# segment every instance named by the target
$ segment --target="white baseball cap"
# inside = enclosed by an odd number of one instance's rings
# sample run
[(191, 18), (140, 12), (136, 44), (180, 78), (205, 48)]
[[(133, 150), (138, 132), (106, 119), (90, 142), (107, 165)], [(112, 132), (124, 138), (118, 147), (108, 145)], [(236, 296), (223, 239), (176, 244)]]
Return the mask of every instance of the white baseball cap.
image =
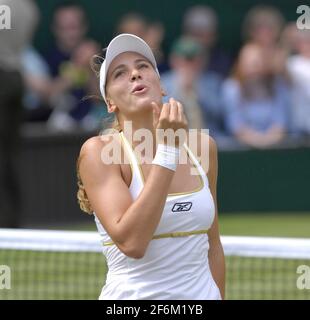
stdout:
[(100, 70), (100, 91), (106, 103), (107, 103), (106, 98), (105, 92), (106, 78), (110, 64), (111, 64), (115, 57), (122, 53), (127, 52), (135, 52), (140, 54), (150, 61), (158, 75), (160, 77), (155, 58), (153, 53), (151, 49), (147, 43), (142, 39), (137, 36), (132, 34), (128, 34), (124, 33), (119, 35), (112, 39), (107, 48), (104, 62), (102, 64)]

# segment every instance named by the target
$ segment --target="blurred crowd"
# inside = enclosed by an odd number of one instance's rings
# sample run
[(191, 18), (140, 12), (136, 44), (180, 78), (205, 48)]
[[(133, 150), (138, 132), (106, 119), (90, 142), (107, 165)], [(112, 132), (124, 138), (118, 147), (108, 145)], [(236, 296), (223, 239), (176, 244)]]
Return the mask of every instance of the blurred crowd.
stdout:
[[(181, 34), (171, 45), (168, 52), (164, 52), (165, 26), (161, 21), (150, 20), (139, 13), (131, 12), (120, 18), (115, 25), (115, 33), (133, 33), (143, 38), (154, 50), (167, 100), (172, 96), (182, 102), (191, 128), (207, 128), (215, 139), (222, 137), (232, 137), (241, 143), (254, 147), (263, 148), (276, 144), (289, 135), (298, 136), (310, 135), (310, 30), (297, 30), (296, 22), (286, 22), (280, 11), (276, 8), (269, 6), (258, 6), (251, 8), (244, 18), (242, 24), (242, 44), (238, 53), (233, 54), (222, 49), (218, 43), (220, 22), (213, 8), (203, 5), (189, 7), (185, 12), (180, 26)], [(76, 3), (65, 2), (57, 6), (54, 10), (50, 29), (55, 42), (44, 52), (39, 52), (32, 44), (31, 36), (22, 49), (21, 69), (26, 89), (23, 95), (23, 103), (24, 107), (23, 120), (27, 122), (42, 122), (51, 130), (63, 132), (78, 128), (85, 130), (95, 130), (102, 127), (102, 122), (108, 115), (104, 102), (100, 97), (97, 78), (90, 65), (91, 58), (97, 54), (102, 55), (103, 44), (88, 37), (89, 22), (84, 8)], [(32, 21), (39, 21), (39, 12), (37, 11)]]
[[(157, 60), (166, 101), (172, 97), (182, 102), (191, 129), (207, 128), (216, 141), (228, 137), (240, 144), (256, 148), (267, 148), (283, 141), (292, 136), (296, 139), (310, 138), (310, 30), (298, 30), (295, 21), (287, 22), (277, 8), (263, 5), (252, 7), (243, 18), (241, 31), (242, 43), (237, 53), (226, 52), (219, 44), (220, 22), (214, 8), (203, 5), (189, 7), (185, 12), (179, 26), (180, 36), (170, 43), (169, 50), (164, 45), (167, 36), (164, 22), (151, 20), (139, 13), (133, 12), (126, 14), (116, 22), (114, 34), (131, 33), (142, 37), (151, 47)], [(53, 11), (50, 28), (54, 41), (44, 53), (34, 46), (34, 36), (40, 23), (40, 12), (34, 0), (0, 0), (1, 9), (0, 32), (0, 218), (0, 226), (16, 227), (21, 204), (16, 162), (19, 142), (19, 128), (22, 123), (39, 123), (48, 130), (61, 133), (77, 130), (92, 132), (102, 129), (106, 119), (110, 117), (99, 91), (99, 80), (90, 63), (95, 55), (104, 55), (103, 48), (108, 44), (92, 39), (89, 35), (90, 22), (83, 7), (75, 2), (64, 2), (57, 5)], [(12, 16), (4, 21), (8, 14)]]

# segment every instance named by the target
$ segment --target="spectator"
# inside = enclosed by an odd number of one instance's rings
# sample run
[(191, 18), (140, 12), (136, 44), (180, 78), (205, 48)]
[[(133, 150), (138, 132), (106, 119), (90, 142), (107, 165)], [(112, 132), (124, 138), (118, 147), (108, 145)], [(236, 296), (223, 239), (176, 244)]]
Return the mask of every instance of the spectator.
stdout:
[[(48, 52), (45, 56), (49, 66), (52, 77), (58, 82), (57, 88), (58, 94), (53, 96), (51, 102), (55, 109), (49, 119), (48, 124), (51, 128), (65, 130), (69, 130), (79, 125), (92, 108), (93, 102), (89, 99), (83, 99), (90, 94), (89, 89), (94, 83), (90, 72), (89, 61), (86, 66), (85, 60), (81, 65), (78, 61), (76, 57), (81, 55), (80, 51), (85, 52), (85, 59), (89, 58), (99, 50), (99, 46), (92, 41), (86, 38), (88, 26), (86, 15), (83, 8), (78, 4), (71, 2), (67, 2), (58, 6), (54, 12), (52, 24), (52, 29), (55, 39), (55, 44)], [(64, 109), (60, 110), (63, 106)]]
[(147, 27), (144, 39), (148, 44), (152, 50), (156, 59), (159, 72), (161, 74), (169, 70), (169, 66), (162, 48), (162, 44), (164, 37), (165, 33), (165, 29), (162, 23), (158, 21), (154, 21), (156, 22), (150, 22)]
[(158, 65), (158, 69), (160, 73), (162, 73), (168, 70), (169, 66), (165, 58), (164, 53), (162, 49), (162, 42), (165, 34), (165, 30), (163, 24), (159, 21), (155, 21), (151, 22), (142, 15), (136, 12), (132, 12), (123, 16), (119, 21), (116, 27), (116, 34), (126, 33), (133, 34), (143, 39), (148, 43), (152, 50), (156, 59)]
[(298, 51), (298, 37), (299, 39), (298, 32), (298, 31), (295, 20), (287, 24), (284, 28), (281, 35), (280, 42), (281, 47), (287, 52), (287, 56), (289, 56), (297, 53)]
[(56, 7), (53, 14), (52, 24), (51, 28), (55, 39), (55, 43), (48, 51), (45, 56), (50, 68), (53, 78), (59, 74), (60, 65), (65, 61), (70, 60), (72, 54), (85, 38), (88, 28), (86, 15), (83, 8), (79, 5), (73, 2), (65, 2)]
[(127, 33), (133, 34), (144, 39), (145, 37), (147, 26), (147, 22), (143, 15), (140, 14), (135, 12), (131, 12), (123, 16), (118, 23), (116, 27), (116, 34)]
[[(89, 117), (90, 116), (98, 113), (93, 110), (97, 109), (98, 102), (90, 101), (93, 95), (99, 95), (99, 90), (97, 84), (97, 80), (90, 67), (91, 58), (100, 51), (100, 48), (96, 42), (90, 40), (86, 40), (80, 44), (72, 54), (70, 60), (62, 64), (60, 70), (60, 76), (55, 82), (53, 88), (53, 95), (51, 98), (51, 102), (54, 107), (53, 112), (48, 120), (48, 126), (51, 128), (61, 130), (69, 130), (74, 129), (78, 125), (87, 130), (93, 130), (93, 125), (90, 126)], [(79, 89), (81, 93), (85, 92), (85, 95), (81, 97), (74, 95)], [(71, 87), (76, 88), (70, 92), (66, 92), (66, 88)]]
[(162, 77), (162, 83), (169, 96), (173, 97), (183, 103), (185, 113), (189, 123), (189, 128), (194, 128), (198, 129), (208, 127), (212, 136), (218, 136), (221, 132), (221, 127), (220, 123), (221, 117), (221, 113), (219, 107), (219, 92), (221, 80), (219, 76), (212, 72), (204, 72), (205, 55), (205, 51), (199, 42), (191, 38), (181, 38), (173, 45), (170, 59), (170, 63), (172, 70), (166, 73)]
[(289, 58), (287, 64), (288, 72), (292, 82), (292, 100), (294, 103), (292, 106), (292, 112), (293, 130), (300, 133), (310, 134), (310, 30), (299, 30), (296, 35), (295, 46), (297, 54)]
[(208, 71), (216, 72), (223, 77), (226, 77), (231, 69), (232, 61), (231, 57), (220, 48), (216, 44), (217, 40), (218, 26), (218, 19), (215, 11), (211, 8), (205, 5), (198, 5), (189, 8), (185, 13), (183, 20), (183, 34), (188, 37), (192, 37), (198, 41), (203, 46), (207, 53), (208, 62), (205, 66)]
[(260, 5), (252, 8), (247, 14), (244, 20), (243, 27), (243, 35), (246, 42), (251, 42), (261, 47), (263, 53), (265, 57), (265, 61), (268, 62), (272, 73), (280, 74), (284, 75), (286, 70), (285, 68), (287, 56), (287, 51), (280, 46), (280, 38), (284, 25), (284, 18), (279, 10), (271, 6)]
[(270, 146), (279, 142), (285, 136), (285, 132), (287, 128), (288, 97), (287, 93), (288, 89), (281, 78), (271, 73), (269, 67), (266, 63), (263, 50), (260, 46), (253, 44), (248, 44), (241, 49), (237, 63), (232, 77), (224, 82), (222, 95), (225, 112), (226, 124), (229, 132), (238, 139), (242, 143), (255, 147), (262, 148)]
[(21, 118), (23, 107), (22, 103), (23, 95), (23, 81), (21, 72), (22, 68), (21, 56), (23, 51), (29, 43), (38, 20), (39, 13), (33, 1), (29, 0), (18, 1), (12, 0), (0, 0), (0, 6), (5, 5), (9, 7), (11, 12), (11, 29), (5, 29), (0, 31), (0, 84), (1, 82), (0, 93), (1, 97), (0, 102), (0, 214), (0, 227), (19, 227), (19, 215), (21, 207), (20, 190), (16, 169), (16, 164), (18, 157), (19, 130), (22, 117)]

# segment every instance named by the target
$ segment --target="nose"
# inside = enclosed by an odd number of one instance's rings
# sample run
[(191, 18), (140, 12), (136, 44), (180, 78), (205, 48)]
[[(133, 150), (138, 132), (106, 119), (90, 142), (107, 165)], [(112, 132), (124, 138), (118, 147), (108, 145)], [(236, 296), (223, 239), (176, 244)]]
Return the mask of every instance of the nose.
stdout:
[(141, 75), (138, 69), (136, 68), (135, 67), (132, 71), (131, 76), (131, 81), (134, 81), (138, 79), (141, 79)]

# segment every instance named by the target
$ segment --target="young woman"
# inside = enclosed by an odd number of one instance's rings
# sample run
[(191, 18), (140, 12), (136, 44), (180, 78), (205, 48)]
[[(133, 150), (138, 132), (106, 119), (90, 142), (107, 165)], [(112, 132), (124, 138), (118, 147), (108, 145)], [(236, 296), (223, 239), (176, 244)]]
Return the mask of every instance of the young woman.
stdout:
[[(186, 143), (187, 136), (183, 139), (175, 139), (173, 146), (160, 136), (159, 132), (169, 129), (174, 133), (179, 129), (187, 131), (187, 121), (184, 115), (182, 105), (172, 98), (168, 103), (162, 104), (163, 92), (154, 56), (148, 45), (140, 38), (130, 34), (121, 34), (113, 39), (108, 46), (105, 59), (100, 70), (100, 90), (107, 104), (108, 112), (114, 113), (119, 125), (119, 132), (111, 135), (122, 147), (120, 157), (129, 160), (109, 164), (103, 159), (107, 152), (106, 148), (110, 142), (99, 136), (90, 138), (82, 145), (78, 162), (79, 188), (78, 199), (83, 210), (94, 214), (98, 230), (102, 238), (105, 257), (109, 268), (106, 281), (99, 299), (219, 299), (224, 298), (225, 276), (224, 255), (219, 235), (216, 200), (217, 162), (217, 152), (215, 142), (206, 135), (200, 135), (198, 143), (204, 138), (203, 143), (207, 144), (209, 138), (209, 171), (204, 169)], [(137, 143), (130, 138), (123, 128), (129, 121), (132, 126), (133, 136), (138, 130), (143, 129), (149, 131), (149, 144), (155, 155), (142, 164), (136, 151)], [(190, 161), (183, 164), (179, 164), (180, 154), (184, 149)], [(191, 163), (195, 166), (196, 174), (191, 174)]]
[(285, 136), (288, 130), (289, 106), (289, 101), (288, 88), (284, 79), (270, 72), (265, 60), (262, 49), (256, 44), (247, 44), (241, 49), (232, 78), (225, 80), (222, 90), (222, 99), (224, 109), (225, 121), (228, 131), (240, 142), (249, 146), (257, 148), (267, 148), (280, 142)]

